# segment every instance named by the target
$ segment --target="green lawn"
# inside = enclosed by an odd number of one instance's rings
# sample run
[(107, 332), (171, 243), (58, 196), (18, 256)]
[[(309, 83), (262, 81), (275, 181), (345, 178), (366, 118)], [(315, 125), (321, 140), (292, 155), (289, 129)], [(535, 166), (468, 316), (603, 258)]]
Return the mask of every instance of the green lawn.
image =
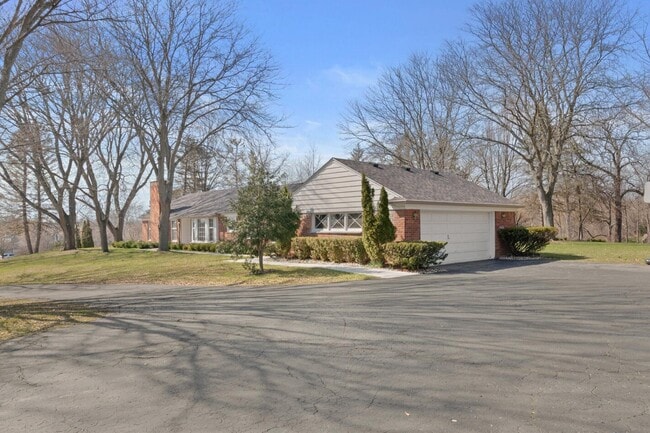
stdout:
[(262, 275), (251, 275), (243, 268), (242, 264), (229, 261), (229, 257), (209, 254), (195, 254), (136, 250), (130, 249), (113, 249), (110, 253), (105, 254), (96, 249), (83, 249), (78, 251), (51, 252), (11, 258), (0, 262), (0, 285), (23, 284), (58, 284), (62, 283), (79, 284), (155, 284), (188, 285), (293, 285), (336, 282), (367, 279), (371, 277), (324, 269), (310, 268), (295, 268), (275, 266), (268, 267), (268, 272)]
[(541, 251), (542, 257), (564, 260), (582, 260), (603, 263), (616, 263), (639, 264), (645, 265), (645, 259), (650, 257), (650, 244), (620, 243), (598, 242), (580, 242), (554, 241)]

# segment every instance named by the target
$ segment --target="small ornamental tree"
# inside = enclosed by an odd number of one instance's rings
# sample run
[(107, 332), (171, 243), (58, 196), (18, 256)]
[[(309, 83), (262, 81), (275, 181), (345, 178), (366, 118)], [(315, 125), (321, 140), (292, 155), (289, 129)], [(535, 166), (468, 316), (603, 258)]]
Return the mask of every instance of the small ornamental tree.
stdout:
[(361, 187), (361, 193), (362, 215), (363, 220), (362, 225), (362, 238), (364, 247), (372, 264), (380, 266), (383, 265), (383, 258), (381, 248), (381, 244), (379, 240), (377, 229), (376, 219), (373, 202), (374, 196), (374, 189), (371, 188), (369, 182), (364, 174), (362, 174)]
[(263, 256), (266, 245), (271, 241), (286, 243), (294, 236), (299, 225), (300, 217), (299, 213), (292, 208), (292, 196), (286, 187), (282, 188), (276, 183), (272, 174), (261, 164), (253, 162), (249, 179), (247, 185), (239, 190), (237, 200), (232, 204), (237, 215), (236, 228), (236, 243), (242, 249), (253, 248), (259, 260), (259, 273), (264, 272), (263, 261)]
[(396, 229), (391, 220), (390, 217), (388, 205), (388, 196), (384, 186), (381, 189), (376, 218), (376, 230), (379, 243), (382, 245), (395, 240), (396, 233)]
[(75, 237), (76, 235), (75, 241), (75, 245), (76, 249), (78, 249), (82, 248), (82, 230), (76, 224), (75, 226)]
[(94, 248), (94, 241), (92, 235), (92, 231), (89, 220), (85, 219), (82, 225), (81, 234), (81, 248)]

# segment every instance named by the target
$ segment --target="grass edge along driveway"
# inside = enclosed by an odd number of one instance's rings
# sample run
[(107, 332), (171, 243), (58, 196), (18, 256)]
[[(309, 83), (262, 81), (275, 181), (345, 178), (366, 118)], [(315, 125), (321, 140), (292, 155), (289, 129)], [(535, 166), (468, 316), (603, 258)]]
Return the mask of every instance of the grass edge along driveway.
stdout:
[(230, 257), (211, 254), (189, 254), (127, 249), (114, 249), (109, 253), (103, 253), (96, 249), (83, 249), (81, 250), (50, 252), (12, 258), (4, 261), (0, 261), (0, 285), (33, 284), (147, 284), (201, 286), (246, 285), (258, 286), (265, 285), (296, 285), (330, 283), (368, 279), (368, 276), (347, 273), (321, 268), (296, 268), (270, 265), (267, 273), (260, 275), (251, 275), (241, 264), (230, 261)]

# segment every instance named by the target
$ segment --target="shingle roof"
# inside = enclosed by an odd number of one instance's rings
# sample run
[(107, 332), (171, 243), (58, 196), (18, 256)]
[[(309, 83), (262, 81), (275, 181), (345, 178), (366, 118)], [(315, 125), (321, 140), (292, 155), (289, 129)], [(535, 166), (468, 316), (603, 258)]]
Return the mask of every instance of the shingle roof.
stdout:
[(197, 217), (228, 213), (232, 211), (231, 203), (237, 199), (237, 188), (231, 188), (223, 190), (213, 190), (193, 193), (181, 196), (172, 200), (170, 218)]
[[(231, 204), (237, 200), (238, 194), (237, 188), (229, 188), (231, 189), (213, 190), (193, 193), (185, 195), (172, 199), (170, 217), (171, 219), (212, 216), (219, 214), (225, 214), (233, 212)], [(296, 190), (300, 184), (289, 184), (288, 187), (291, 192)]]
[(334, 159), (355, 171), (365, 174), (367, 178), (381, 185), (399, 195), (406, 201), (480, 205), (492, 205), (518, 207), (519, 205), (511, 200), (451, 173), (446, 173), (407, 167), (379, 164), (335, 158)]

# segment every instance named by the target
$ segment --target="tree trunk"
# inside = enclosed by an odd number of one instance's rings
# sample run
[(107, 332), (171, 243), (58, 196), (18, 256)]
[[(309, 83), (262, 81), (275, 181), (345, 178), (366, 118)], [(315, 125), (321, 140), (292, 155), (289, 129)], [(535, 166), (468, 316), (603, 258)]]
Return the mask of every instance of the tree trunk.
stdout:
[(23, 198), (21, 206), (21, 210), (24, 234), (28, 254), (33, 254), (34, 252), (31, 240), (29, 221), (27, 211), (27, 204)]
[(159, 203), (160, 209), (158, 231), (159, 229), (159, 251), (169, 251), (170, 225), (170, 213), (172, 185), (165, 180), (159, 179), (158, 183), (159, 197)]
[(71, 216), (64, 215), (61, 220), (64, 223), (60, 225), (63, 230), (64, 240), (63, 250), (73, 250), (77, 249), (76, 240), (77, 234), (76, 230), (76, 226)]
[(97, 212), (96, 214), (99, 232), (100, 239), (100, 243), (101, 251), (105, 253), (109, 252), (108, 244), (107, 225), (107, 218), (102, 215), (101, 216), (101, 212)]
[(537, 187), (538, 196), (542, 211), (542, 225), (546, 227), (554, 227), (554, 215), (552, 199), (552, 194), (545, 191), (541, 185)]
[(259, 263), (260, 273), (263, 273), (264, 271), (263, 263), (264, 245), (265, 244), (264, 242), (260, 242), (260, 243), (258, 246), (258, 259)]
[(34, 252), (37, 253), (40, 251), (40, 245), (42, 236), (43, 218), (43, 214), (41, 210), (40, 187), (37, 187), (37, 204), (38, 204), (36, 228), (36, 239), (34, 247)]
[(622, 242), (623, 213), (622, 210), (622, 197), (621, 190), (622, 178), (615, 178), (613, 187), (614, 193), (614, 213), (615, 225), (614, 242)]

